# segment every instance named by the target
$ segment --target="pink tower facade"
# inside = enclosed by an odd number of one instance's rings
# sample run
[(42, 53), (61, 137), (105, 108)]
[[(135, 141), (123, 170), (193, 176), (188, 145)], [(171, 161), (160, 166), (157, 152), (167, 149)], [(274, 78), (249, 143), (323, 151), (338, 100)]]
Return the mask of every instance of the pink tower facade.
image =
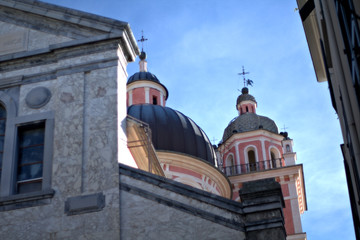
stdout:
[(232, 185), (233, 195), (233, 200), (240, 201), (239, 192), (244, 182), (252, 181), (267, 178), (275, 178), (281, 185), (285, 203), (284, 213), (286, 231), (289, 239), (306, 239), (306, 233), (303, 232), (301, 222), (301, 216), (307, 208), (302, 164), (296, 164), (296, 154), (293, 150), (293, 140), (288, 137), (287, 133), (279, 133), (276, 125), (274, 121), (267, 117), (256, 115), (257, 103), (254, 97), (249, 94), (248, 88), (242, 88), (242, 94), (237, 98), (236, 106), (239, 116), (232, 120), (224, 131), (223, 139), (218, 148), (218, 164), (225, 175), (227, 175)]

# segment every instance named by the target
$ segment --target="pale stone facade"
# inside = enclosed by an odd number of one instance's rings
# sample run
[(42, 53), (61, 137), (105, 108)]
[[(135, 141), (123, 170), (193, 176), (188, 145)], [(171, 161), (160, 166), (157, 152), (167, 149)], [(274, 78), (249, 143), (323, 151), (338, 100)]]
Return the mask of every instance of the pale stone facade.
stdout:
[[(134, 37), (127, 23), (32, 0), (0, 0), (0, 124), (3, 131), (0, 135), (1, 170), (0, 187), (0, 239), (193, 239), (285, 239), (285, 234), (282, 209), (283, 203), (280, 186), (275, 181), (261, 183), (262, 188), (252, 187), (251, 182), (242, 204), (159, 176), (164, 174), (155, 155), (150, 161), (150, 153), (154, 154), (153, 147), (131, 150), (127, 134), (131, 135), (134, 143), (147, 141), (145, 127), (134, 120), (131, 127), (126, 130), (126, 66), (140, 54)], [(225, 176), (213, 167), (219, 184), (227, 181)], [(218, 187), (225, 197), (231, 196), (231, 190), (227, 186)], [(148, 154), (147, 159), (134, 160), (135, 153), (140, 156)], [(149, 173), (131, 167), (141, 168), (142, 163)]]
[[(51, 5), (30, 1), (0, 1), (0, 38), (2, 42), (0, 60), (0, 84), (1, 102), (7, 112), (14, 111), (14, 116), (7, 116), (0, 203), (0, 239), (119, 239), (120, 230), (118, 161), (128, 162), (133, 161), (128, 153), (128, 161), (124, 158), (127, 151), (125, 121), (126, 116), (125, 95), (124, 91), (127, 77), (126, 68), (128, 61), (133, 61), (138, 53), (137, 45), (127, 24), (125, 23)], [(20, 125), (31, 124), (39, 121), (46, 121), (45, 131), (50, 131), (49, 138), (45, 137), (45, 150), (51, 153), (44, 159), (41, 190), (19, 193), (16, 185), (12, 179), (16, 178), (16, 157), (8, 152), (17, 151), (17, 147), (8, 136), (16, 134)], [(43, 100), (36, 89), (46, 89), (46, 104), (41, 104)], [(37, 108), (36, 102), (43, 106)], [(117, 156), (119, 152), (125, 154)]]

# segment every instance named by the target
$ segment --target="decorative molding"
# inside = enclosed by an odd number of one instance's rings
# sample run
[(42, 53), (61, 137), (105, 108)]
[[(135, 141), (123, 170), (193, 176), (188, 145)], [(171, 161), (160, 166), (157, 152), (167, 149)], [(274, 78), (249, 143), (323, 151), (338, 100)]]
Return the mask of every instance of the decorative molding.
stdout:
[(52, 95), (49, 89), (45, 87), (37, 87), (35, 88), (34, 88), (28, 92), (25, 98), (25, 101), (28, 107), (35, 109), (40, 108), (44, 106), (49, 102)]

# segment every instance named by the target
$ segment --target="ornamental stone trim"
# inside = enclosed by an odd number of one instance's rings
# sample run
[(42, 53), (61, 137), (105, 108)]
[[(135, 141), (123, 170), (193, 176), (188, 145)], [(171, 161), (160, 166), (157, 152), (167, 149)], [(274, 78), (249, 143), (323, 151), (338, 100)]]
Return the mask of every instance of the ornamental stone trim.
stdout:
[(27, 95), (26, 96), (25, 101), (28, 107), (35, 109), (41, 108), (42, 107), (46, 105), (50, 100), (52, 95), (50, 90), (48, 88), (44, 87), (36, 87), (29, 91)]

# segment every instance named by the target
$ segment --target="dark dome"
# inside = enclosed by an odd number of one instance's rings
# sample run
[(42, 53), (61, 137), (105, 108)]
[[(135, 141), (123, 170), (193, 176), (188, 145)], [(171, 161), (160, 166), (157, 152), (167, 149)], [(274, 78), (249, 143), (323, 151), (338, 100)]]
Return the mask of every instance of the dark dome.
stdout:
[(223, 138), (223, 142), (230, 138), (233, 134), (251, 131), (261, 129), (269, 131), (278, 134), (278, 129), (274, 121), (267, 117), (256, 115), (258, 114), (252, 113), (245, 113), (236, 118), (230, 122), (230, 123), (227, 127), (224, 132)]
[(154, 81), (152, 82), (160, 83), (160, 82), (157, 77), (153, 74), (149, 72), (137, 72), (128, 78), (127, 84), (129, 84), (136, 81), (145, 80)]
[(163, 150), (177, 152), (186, 154), (200, 158), (214, 165), (215, 161), (214, 151), (211, 143), (206, 135), (200, 127), (193, 121), (182, 113), (167, 107), (163, 107), (158, 105), (146, 104), (142, 104), (140, 105), (133, 105), (128, 108), (128, 113), (129, 115), (149, 124), (152, 132), (152, 141), (156, 150)]
[(149, 72), (137, 72), (128, 78), (127, 85), (134, 82), (144, 80), (151, 81), (157, 83), (163, 87), (165, 89), (166, 93), (166, 101), (168, 98), (169, 94), (167, 88), (162, 84), (160, 82), (157, 77), (153, 74)]
[(257, 103), (254, 96), (251, 95), (247, 93), (243, 94), (245, 93), (242, 94), (238, 96), (236, 105), (238, 105), (240, 102), (248, 100), (252, 101), (256, 103)]

